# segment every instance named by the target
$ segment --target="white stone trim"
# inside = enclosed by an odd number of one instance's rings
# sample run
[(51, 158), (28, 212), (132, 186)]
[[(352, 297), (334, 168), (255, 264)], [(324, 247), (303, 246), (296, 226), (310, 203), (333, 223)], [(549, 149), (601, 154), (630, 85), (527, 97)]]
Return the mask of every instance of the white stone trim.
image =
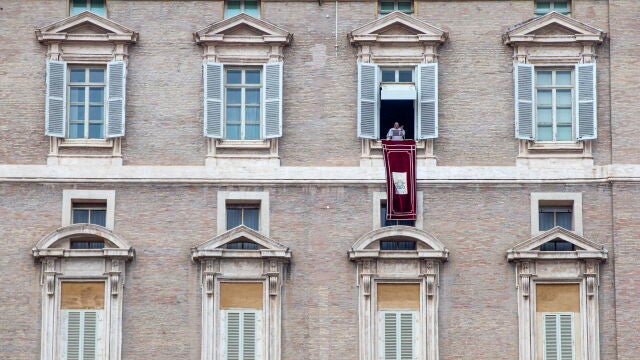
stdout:
[(66, 226), (71, 225), (72, 204), (74, 200), (91, 200), (106, 201), (106, 229), (113, 230), (115, 226), (115, 190), (79, 190), (63, 189), (62, 216), (62, 226)]
[(531, 233), (533, 236), (541, 234), (544, 232), (539, 230), (539, 215), (540, 201), (561, 201), (572, 202), (573, 210), (572, 212), (574, 232), (582, 237), (583, 233), (582, 197), (582, 193), (540, 192), (535, 193), (531, 193), (530, 199), (531, 203)]
[(221, 234), (227, 231), (226, 226), (226, 205), (229, 203), (233, 204), (252, 203), (260, 203), (260, 220), (259, 218), (260, 227), (259, 232), (266, 236), (269, 236), (270, 230), (270, 221), (269, 216), (270, 212), (269, 195), (269, 191), (257, 192), (251, 192), (235, 191), (231, 192), (227, 191), (218, 191), (217, 196), (217, 233)]
[[(387, 201), (387, 195), (386, 191), (384, 192), (373, 192), (372, 211), (373, 230), (381, 228), (380, 207), (383, 200)], [(416, 216), (415, 227), (418, 229), (424, 229), (424, 217), (423, 213), (424, 201), (424, 195), (423, 191), (416, 191), (416, 198), (417, 199), (416, 206)]]

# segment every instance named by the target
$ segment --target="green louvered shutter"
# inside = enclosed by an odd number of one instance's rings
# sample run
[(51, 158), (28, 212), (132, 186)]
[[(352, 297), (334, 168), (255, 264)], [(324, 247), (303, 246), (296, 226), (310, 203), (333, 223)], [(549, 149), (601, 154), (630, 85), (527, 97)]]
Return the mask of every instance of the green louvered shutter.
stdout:
[(48, 60), (46, 66), (46, 88), (45, 121), (45, 134), (49, 136), (58, 137), (64, 137), (66, 128), (66, 91), (67, 69), (67, 63), (62, 61)]

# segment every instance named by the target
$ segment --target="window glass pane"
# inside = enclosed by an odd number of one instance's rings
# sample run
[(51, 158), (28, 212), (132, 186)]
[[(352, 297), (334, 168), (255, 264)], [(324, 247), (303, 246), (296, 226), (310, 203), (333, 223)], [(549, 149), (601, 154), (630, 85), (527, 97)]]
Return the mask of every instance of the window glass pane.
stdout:
[(552, 72), (550, 71), (537, 71), (536, 74), (536, 81), (537, 85), (551, 85), (552, 83)]
[(395, 71), (393, 70), (382, 70), (382, 81), (385, 82), (395, 82)]
[(556, 215), (557, 226), (560, 226), (568, 230), (572, 230), (572, 213), (570, 212), (557, 212)]
[(572, 127), (570, 126), (562, 126), (558, 125), (557, 128), (557, 141), (568, 141), (572, 140)]
[(571, 85), (572, 83), (572, 72), (570, 71), (557, 71), (556, 74), (556, 84), (559, 85)]
[(100, 87), (91, 87), (89, 90), (89, 101), (93, 103), (103, 103), (104, 101), (104, 88)]
[(70, 101), (73, 102), (79, 102), (84, 103), (85, 99), (84, 87), (71, 87), (70, 90)]
[(571, 124), (572, 120), (572, 109), (570, 108), (558, 108), (556, 111), (556, 119), (558, 124)]
[(547, 1), (536, 1), (536, 11), (543, 12), (548, 12), (550, 9), (550, 3)]
[(104, 83), (104, 69), (90, 69), (89, 72), (89, 81), (93, 83)]
[(259, 230), (259, 209), (257, 208), (245, 208), (244, 211), (244, 220), (243, 218), (244, 225), (257, 231)]
[(73, 82), (84, 82), (85, 80), (85, 69), (73, 68), (71, 69), (70, 70), (70, 81)]
[(240, 124), (227, 124), (226, 129), (226, 138), (229, 139), (236, 140), (240, 139)]
[(415, 226), (415, 221), (413, 220), (398, 220), (397, 223), (397, 225), (410, 226)]
[(256, 123), (257, 121), (259, 124), (260, 118), (260, 108), (251, 106), (252, 107), (246, 107), (245, 112), (245, 121), (249, 123), (250, 122)]
[(241, 89), (233, 88), (228, 88), (227, 90), (226, 88), (227, 104), (241, 104)]
[(226, 5), (225, 12), (225, 17), (231, 17), (236, 15), (240, 13), (241, 11), (241, 1), (229, 0)]
[(260, 104), (260, 89), (247, 89), (245, 95), (246, 99), (245, 100), (246, 104)]
[(537, 140), (542, 141), (551, 141), (553, 140), (552, 127), (550, 126), (538, 126), (537, 139)]
[(259, 10), (258, 1), (245, 1), (245, 8), (244, 10), (247, 14), (257, 18), (259, 17)]
[(93, 225), (94, 224), (102, 226), (106, 226), (106, 210), (91, 210), (90, 217), (90, 221)]
[(84, 120), (84, 109), (85, 109), (84, 105), (71, 105), (70, 108), (70, 120)]
[(245, 139), (248, 140), (253, 140), (260, 139), (260, 125), (258, 124), (247, 124), (245, 127)]
[(73, 123), (69, 125), (69, 137), (72, 138), (83, 138), (84, 136), (84, 124), (80, 123)]
[(540, 108), (538, 109), (537, 118), (537, 122), (540, 124), (551, 124), (552, 122), (552, 109), (548, 108)]
[(101, 105), (91, 105), (89, 111), (89, 120), (103, 120), (103, 111), (104, 107)]
[(412, 74), (412, 70), (399, 70), (399, 82), (411, 82), (413, 81)]
[(227, 228), (228, 230), (236, 227), (242, 224), (242, 209), (240, 208), (227, 208)]
[(538, 90), (537, 93), (537, 103), (538, 105), (542, 105), (551, 106), (552, 104), (552, 91), (550, 90)]
[(390, 12), (394, 10), (394, 2), (383, 1), (381, 2), (380, 3), (380, 8), (381, 12)]
[(241, 108), (238, 106), (227, 106), (227, 122), (240, 122), (241, 120)]
[(572, 103), (572, 99), (571, 90), (567, 89), (568, 90), (557, 90), (556, 93), (556, 102), (557, 106), (571, 106)]
[(406, 2), (400, 1), (402, 2), (398, 2), (398, 10), (406, 13), (410, 13), (411, 11), (412, 5), (411, 7), (411, 2)]
[(93, 138), (97, 139), (104, 138), (103, 131), (104, 127), (102, 123), (98, 124), (89, 124), (89, 138)]
[(242, 80), (242, 71), (240, 70), (227, 70), (227, 83), (230, 84), (241, 84)]
[(105, 11), (104, 0), (91, 0), (91, 11), (96, 14), (101, 16), (105, 16)]
[(556, 251), (575, 251), (575, 247), (573, 244), (566, 241), (555, 241), (555, 245)]
[(71, 3), (71, 15), (74, 15), (86, 10), (87, 10), (87, 0), (72, 0)]
[(89, 210), (83, 209), (74, 209), (73, 212), (73, 217), (72, 221), (74, 224), (83, 223), (89, 223)]
[(539, 230), (541, 231), (545, 231), (550, 229), (554, 227), (554, 213), (552, 212), (540, 212), (539, 215)]
[(245, 83), (248, 84), (260, 84), (260, 70), (246, 70), (246, 78)]

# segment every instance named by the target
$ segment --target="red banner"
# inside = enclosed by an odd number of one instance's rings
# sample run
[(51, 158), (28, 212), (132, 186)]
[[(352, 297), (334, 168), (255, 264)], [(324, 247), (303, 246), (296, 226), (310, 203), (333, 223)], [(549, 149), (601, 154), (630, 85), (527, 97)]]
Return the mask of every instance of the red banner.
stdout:
[(382, 140), (385, 166), (386, 170), (387, 192), (387, 211), (386, 216), (387, 220), (416, 220), (416, 142), (413, 140)]

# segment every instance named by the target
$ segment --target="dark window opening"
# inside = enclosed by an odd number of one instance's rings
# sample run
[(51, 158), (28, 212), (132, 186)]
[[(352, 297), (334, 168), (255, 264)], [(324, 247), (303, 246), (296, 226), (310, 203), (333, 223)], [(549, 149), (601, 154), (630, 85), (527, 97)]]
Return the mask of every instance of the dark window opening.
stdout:
[(405, 135), (405, 139), (414, 139), (414, 121), (415, 115), (414, 104), (414, 100), (380, 100), (380, 139), (386, 139), (389, 129), (393, 128), (395, 122), (398, 122), (401, 126), (404, 125)]
[(97, 241), (75, 240), (71, 240), (70, 243), (70, 248), (73, 249), (102, 249), (106, 246), (104, 241)]
[(227, 205), (227, 231), (240, 225), (244, 225), (254, 230), (259, 231), (259, 219), (260, 205)]
[(259, 248), (258, 244), (254, 243), (255, 242), (243, 241), (235, 241), (237, 242), (232, 242), (227, 244), (226, 247), (227, 249), (246, 250), (258, 250)]
[(417, 246), (415, 241), (405, 241), (385, 240), (381, 240), (380, 243), (380, 250), (386, 250), (407, 251), (416, 250)]
[(381, 219), (380, 221), (381, 227), (400, 225), (409, 226), (415, 226), (415, 220), (387, 220), (386, 217), (387, 206), (385, 202), (381, 204), (380, 213)]
[(540, 251), (575, 251), (575, 245), (569, 242), (562, 240), (557, 239), (559, 240), (553, 240), (543, 244), (540, 247)]
[(544, 231), (552, 229), (554, 227), (559, 226), (564, 228), (568, 230), (573, 230), (573, 226), (572, 222), (573, 218), (572, 210), (572, 206), (545, 206), (539, 208), (539, 230)]
[(99, 225), (104, 227), (106, 224), (106, 203), (94, 203), (74, 202), (72, 205), (72, 223), (75, 224), (83, 223)]

